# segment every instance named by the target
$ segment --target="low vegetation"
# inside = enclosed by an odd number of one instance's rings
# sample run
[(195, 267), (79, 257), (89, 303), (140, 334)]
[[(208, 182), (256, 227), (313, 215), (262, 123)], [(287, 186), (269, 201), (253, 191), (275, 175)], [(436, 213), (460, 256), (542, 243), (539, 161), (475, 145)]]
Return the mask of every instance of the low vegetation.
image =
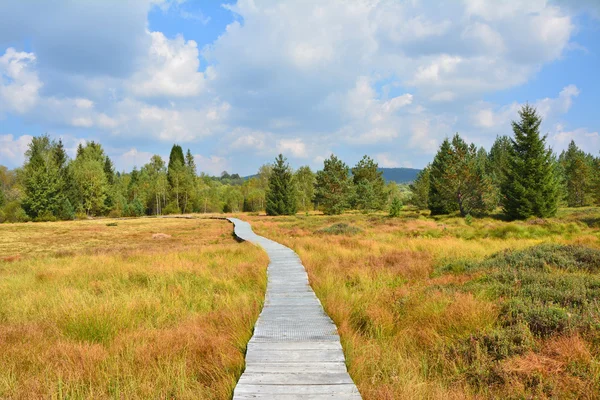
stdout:
[(104, 221), (86, 221), (1, 225), (0, 231), (0, 398), (21, 399), (54, 398), (126, 398), (229, 399), (244, 366), (244, 352), (262, 303), (266, 284), (267, 257), (260, 249), (248, 244), (239, 244), (232, 238), (230, 225), (222, 220), (138, 219), (109, 224)]
[[(345, 214), (340, 216), (247, 217), (257, 232), (287, 245), (297, 251), (307, 268), (312, 286), (339, 329), (350, 373), (365, 399), (464, 398), (596, 398), (600, 390), (600, 310), (598, 302), (600, 291), (600, 233), (598, 226), (600, 211), (596, 208), (560, 209), (557, 218), (507, 222), (494, 218), (461, 218), (457, 216), (429, 216), (405, 209), (397, 219), (384, 215)], [(357, 227), (355, 232), (333, 227)], [(333, 228), (336, 234), (323, 234)]]

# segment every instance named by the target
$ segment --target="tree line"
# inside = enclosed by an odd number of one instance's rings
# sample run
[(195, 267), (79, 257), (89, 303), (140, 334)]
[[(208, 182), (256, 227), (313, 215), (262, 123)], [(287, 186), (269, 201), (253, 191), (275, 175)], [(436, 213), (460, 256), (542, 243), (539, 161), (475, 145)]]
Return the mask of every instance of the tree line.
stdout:
[(432, 162), (420, 172), (411, 187), (412, 194), (411, 203), (421, 209), (429, 209), (432, 215), (455, 213), (474, 216), (482, 215), (501, 209), (504, 216), (509, 220), (537, 217), (543, 218), (555, 216), (559, 206), (577, 207), (600, 204), (600, 158), (586, 153), (571, 141), (567, 149), (557, 157), (546, 144), (547, 137), (540, 134), (541, 118), (535, 108), (525, 104), (519, 112), (519, 120), (512, 122), (513, 137), (501, 136), (497, 137), (489, 152), (466, 142), (457, 133), (453, 138), (444, 140)]
[[(189, 149), (184, 153), (180, 145), (173, 145), (167, 162), (155, 154), (147, 164), (128, 173), (115, 171), (113, 162), (98, 142), (90, 141), (78, 146), (75, 158), (70, 159), (61, 140), (53, 140), (47, 134), (32, 139), (25, 154), (25, 165), (12, 171), (0, 165), (0, 222), (43, 221), (66, 220), (96, 216), (129, 217), (183, 213), (262, 212), (277, 215), (320, 209), (329, 214), (339, 213), (351, 208), (367, 211), (382, 210), (395, 198), (403, 196), (402, 188), (394, 183), (386, 183), (375, 162), (366, 156), (352, 169), (333, 155), (325, 161), (323, 170), (315, 173), (306, 165), (293, 172), (281, 154), (274, 163), (261, 166), (255, 176), (245, 179), (236, 174), (222, 173), (220, 177), (213, 177), (197, 171), (193, 155)], [(404, 197), (409, 192), (404, 187)]]
[(307, 165), (293, 171), (281, 153), (272, 164), (261, 165), (257, 174), (248, 179), (224, 171), (219, 178), (198, 172), (191, 150), (185, 151), (177, 144), (173, 145), (167, 163), (157, 154), (146, 164), (129, 172), (116, 172), (113, 163), (99, 143), (92, 141), (78, 146), (75, 158), (69, 159), (61, 140), (56, 141), (45, 135), (33, 138), (26, 152), (24, 165), (12, 171), (0, 165), (0, 222), (67, 220), (92, 216), (122, 217), (182, 213), (265, 212), (269, 215), (291, 215), (301, 211), (320, 210), (326, 214), (339, 214), (347, 210), (370, 212), (386, 210), (392, 216), (398, 216), (404, 203), (430, 211), (432, 215), (457, 213), (463, 216), (478, 216), (501, 210), (508, 219), (523, 219), (533, 216), (552, 217), (561, 205), (579, 207), (600, 203), (600, 158), (584, 152), (573, 142), (558, 157), (546, 145), (546, 137), (539, 133), (541, 118), (533, 107), (526, 105), (519, 111), (519, 120), (512, 123), (513, 136), (498, 136), (489, 152), (465, 141), (459, 134), (444, 140), (431, 163), (421, 171), (410, 187), (392, 182), (386, 183), (375, 161), (366, 155), (352, 168), (334, 155), (323, 161), (323, 168), (315, 173)]

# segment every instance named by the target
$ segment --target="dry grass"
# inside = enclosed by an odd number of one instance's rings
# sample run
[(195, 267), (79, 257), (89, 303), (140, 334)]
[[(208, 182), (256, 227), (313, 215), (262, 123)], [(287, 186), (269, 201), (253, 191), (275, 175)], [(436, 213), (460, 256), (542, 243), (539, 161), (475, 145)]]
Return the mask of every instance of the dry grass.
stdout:
[[(481, 276), (479, 271), (448, 273), (442, 272), (445, 266), (480, 261), (493, 254), (508, 249), (522, 249), (544, 242), (585, 245), (600, 248), (599, 235), (593, 215), (598, 215), (598, 209), (585, 212), (588, 223), (573, 212), (564, 212), (560, 219), (509, 223), (494, 219), (474, 219), (470, 226), (461, 218), (429, 218), (407, 211), (401, 218), (393, 219), (380, 215), (349, 214), (331, 217), (318, 215), (273, 218), (249, 216), (240, 216), (252, 223), (256, 232), (293, 248), (300, 256), (308, 271), (313, 288), (339, 329), (350, 373), (365, 399), (418, 399), (511, 398), (597, 398), (600, 385), (600, 356), (595, 333), (587, 336), (563, 336), (534, 340), (531, 351), (498, 361), (480, 353), (479, 337), (492, 337), (499, 328), (499, 302), (482, 290), (470, 290), (468, 284)], [(351, 235), (327, 234), (327, 228), (341, 223), (360, 229)]]
[[(261, 250), (248, 244), (239, 244), (231, 237), (232, 226), (223, 221), (172, 219), (119, 220), (117, 226), (107, 226), (107, 221), (89, 221), (0, 225), (0, 340), (0, 398), (19, 399), (54, 398), (129, 398), (228, 399), (243, 369), (245, 347), (262, 304), (266, 282), (267, 257)], [(172, 237), (152, 240), (153, 233), (163, 233)]]

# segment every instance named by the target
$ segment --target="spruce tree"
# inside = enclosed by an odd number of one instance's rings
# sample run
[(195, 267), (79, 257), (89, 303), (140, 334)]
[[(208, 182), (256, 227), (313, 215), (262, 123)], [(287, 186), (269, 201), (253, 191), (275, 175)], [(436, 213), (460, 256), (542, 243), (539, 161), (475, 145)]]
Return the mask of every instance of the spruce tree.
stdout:
[(347, 165), (342, 161), (332, 154), (329, 159), (324, 160), (324, 169), (317, 172), (315, 192), (315, 202), (323, 207), (323, 212), (329, 215), (336, 214), (340, 214), (349, 207), (349, 202), (352, 191), (352, 182), (350, 178), (350, 171)]
[(473, 144), (469, 145), (456, 133), (451, 142), (446, 139), (443, 143), (431, 166), (430, 181), (429, 205), (432, 215), (460, 211), (462, 216), (486, 213), (496, 206), (496, 193), (490, 179), (485, 172), (487, 155)]
[(268, 190), (266, 194), (266, 213), (273, 216), (280, 215), (295, 215), (297, 207), (296, 194), (296, 189), (294, 185), (293, 176), (292, 172), (284, 157), (280, 153), (274, 162), (271, 174), (269, 178), (269, 183)]
[(445, 172), (449, 167), (451, 157), (453, 155), (450, 142), (448, 138), (445, 138), (434, 158), (430, 166), (429, 183), (428, 206), (432, 215), (448, 214), (449, 213), (457, 210), (456, 203), (454, 202), (448, 201), (440, 190), (444, 184), (443, 179)]
[(412, 193), (411, 195), (410, 202), (415, 206), (421, 210), (428, 209), (430, 184), (430, 170), (431, 168), (429, 164), (422, 170), (418, 173), (415, 180), (409, 187)]
[(559, 196), (558, 178), (556, 172), (556, 162), (551, 149), (545, 146), (546, 136), (540, 136), (539, 128), (542, 120), (533, 106), (524, 105), (519, 112), (520, 120), (512, 122), (514, 137), (511, 141), (511, 148), (508, 159), (506, 175), (506, 180), (502, 186), (503, 204), (503, 209), (508, 219), (525, 219), (532, 216), (542, 217), (550, 217), (555, 215), (557, 211)]

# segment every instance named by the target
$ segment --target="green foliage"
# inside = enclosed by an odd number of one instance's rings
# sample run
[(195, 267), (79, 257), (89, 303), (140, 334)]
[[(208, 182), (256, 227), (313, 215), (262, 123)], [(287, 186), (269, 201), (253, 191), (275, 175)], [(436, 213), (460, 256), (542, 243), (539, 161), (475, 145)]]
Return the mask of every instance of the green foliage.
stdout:
[(350, 172), (348, 166), (342, 161), (332, 154), (329, 158), (324, 161), (324, 168), (316, 174), (315, 200), (318, 205), (322, 206), (324, 213), (328, 215), (336, 214), (340, 214), (349, 207), (349, 202), (352, 192), (351, 180), (349, 174)]
[(540, 137), (539, 128), (542, 121), (533, 107), (526, 105), (519, 112), (520, 120), (512, 123), (514, 135), (508, 161), (508, 167), (506, 173), (506, 179), (502, 187), (503, 207), (505, 213), (509, 219), (525, 219), (531, 216), (546, 217), (555, 215), (557, 210), (559, 189), (554, 157), (551, 149), (545, 147), (546, 136)]
[(352, 204), (354, 208), (367, 212), (377, 210), (382, 210), (386, 203), (387, 197), (385, 189), (385, 181), (383, 177), (383, 172), (379, 171), (378, 164), (372, 159), (365, 155), (352, 170), (352, 177), (355, 188), (354, 198), (352, 200)]
[(450, 142), (447, 138), (442, 144), (433, 161), (429, 178), (430, 186), (428, 202), (432, 215), (445, 214), (459, 210), (462, 216), (469, 214), (482, 214), (492, 210), (496, 204), (496, 191), (491, 180), (485, 173), (485, 153), (481, 154), (473, 144), (468, 145), (457, 133)]
[(415, 206), (420, 209), (428, 209), (429, 207), (430, 176), (431, 167), (429, 165), (419, 172), (414, 182), (410, 185), (410, 189), (412, 193), (410, 200), (411, 204)]
[(6, 204), (2, 210), (2, 215), (0, 215), (0, 222), (13, 222), (11, 223), (20, 222), (26, 222), (32, 220), (23, 209), (18, 201), (11, 201)]
[(60, 169), (57, 163), (57, 143), (51, 140), (47, 135), (34, 137), (26, 152), (26, 162), (23, 168), (22, 174), (25, 193), (25, 198), (22, 205), (28, 216), (33, 219), (43, 216), (51, 215), (54, 208), (59, 202), (63, 193), (63, 182)]
[(297, 190), (297, 197), (298, 209), (304, 211), (308, 211), (313, 208), (312, 203), (315, 191), (315, 180), (316, 182), (315, 173), (307, 166), (301, 166), (294, 174), (294, 180)]
[(390, 206), (389, 212), (389, 216), (392, 217), (399, 217), (402, 209), (402, 203), (400, 199), (396, 197), (394, 197)]
[(293, 175), (290, 168), (282, 154), (279, 154), (273, 165), (272, 172), (269, 178), (269, 188), (266, 195), (266, 213), (273, 216), (280, 215), (294, 215), (297, 209), (296, 190), (293, 179)]
[(564, 175), (563, 180), (566, 191), (566, 199), (568, 207), (582, 207), (591, 204), (593, 192), (593, 172), (594, 160), (592, 156), (587, 154), (578, 148), (574, 141), (571, 141), (567, 150), (560, 155), (559, 159), (560, 169)]
[(175, 202), (169, 202), (163, 209), (163, 214), (168, 215), (173, 214), (177, 214), (180, 212), (179, 208)]
[[(510, 250), (499, 253), (479, 263), (464, 264), (459, 269), (484, 273), (480, 277), (465, 286), (468, 289), (482, 292), (502, 300), (500, 316), (503, 326), (515, 326), (524, 323), (535, 336), (544, 337), (567, 331), (581, 330), (597, 326), (600, 315), (598, 299), (600, 295), (600, 250), (579, 246), (570, 246), (554, 244), (542, 244), (522, 250)], [(445, 270), (456, 270), (457, 266), (445, 266)]]
[(141, 201), (137, 198), (135, 198), (128, 206), (129, 216), (135, 217), (139, 217), (143, 215), (145, 211), (144, 206)]
[(509, 167), (509, 160), (511, 149), (511, 139), (507, 136), (498, 136), (492, 146), (489, 153), (486, 171), (492, 180), (493, 184), (497, 187), (501, 187), (506, 181), (506, 174)]
[(105, 201), (108, 189), (108, 181), (104, 169), (105, 157), (100, 145), (90, 142), (81, 150), (76, 158), (70, 165), (70, 172), (73, 179), (73, 184), (76, 194), (77, 208), (82, 210), (88, 215), (101, 215), (104, 211)]
[(324, 234), (341, 235), (354, 235), (363, 231), (359, 228), (345, 223), (337, 223), (330, 226), (316, 231), (316, 233)]

